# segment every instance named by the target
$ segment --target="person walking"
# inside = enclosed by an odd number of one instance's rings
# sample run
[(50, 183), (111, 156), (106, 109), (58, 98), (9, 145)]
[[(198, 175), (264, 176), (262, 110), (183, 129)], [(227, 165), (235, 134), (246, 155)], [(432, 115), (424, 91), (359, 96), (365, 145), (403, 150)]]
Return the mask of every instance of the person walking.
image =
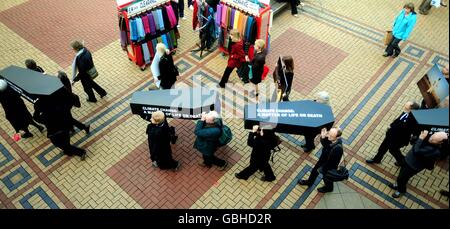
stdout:
[(195, 130), (196, 139), (194, 143), (194, 148), (201, 152), (203, 157), (203, 161), (200, 165), (204, 167), (210, 168), (214, 165), (219, 167), (219, 170), (223, 170), (227, 168), (228, 162), (219, 158), (215, 156), (215, 153), (218, 148), (219, 140), (220, 135), (221, 137), (223, 123), (216, 111), (211, 111), (208, 113), (203, 113), (201, 119), (197, 122)]
[[(305, 142), (305, 143), (301, 145), (301, 147), (305, 153), (308, 153), (315, 149), (315, 144), (314, 140), (318, 134), (321, 134), (317, 131), (311, 130), (304, 134)], [(329, 103), (330, 97), (327, 91), (321, 91), (316, 94), (316, 99), (312, 100), (315, 102), (327, 105), (329, 106)]]
[(76, 55), (73, 62), (72, 67), (73, 71), (72, 78), (72, 84), (80, 80), (82, 84), (83, 88), (85, 92), (88, 96), (87, 101), (96, 104), (97, 100), (93, 91), (96, 91), (100, 96), (102, 98), (107, 95), (107, 92), (100, 86), (96, 83), (88, 72), (92, 70), (95, 66), (90, 51), (84, 47), (83, 43), (79, 41), (73, 41), (71, 44), (72, 49), (76, 52)]
[(5, 80), (0, 79), (0, 103), (3, 107), (6, 118), (14, 129), (18, 135), (21, 131), (25, 132), (20, 134), (22, 138), (28, 138), (33, 137), (33, 134), (29, 131), (28, 127), (30, 124), (37, 128), (42, 134), (45, 128), (34, 121), (31, 114), (28, 110), (25, 104), (20, 95), (10, 88)]
[(399, 45), (400, 41), (406, 41), (409, 37), (415, 25), (417, 20), (417, 16), (415, 10), (414, 3), (406, 3), (403, 8), (399, 15), (395, 19), (393, 25), (392, 32), (393, 38), (391, 42), (387, 46), (383, 55), (385, 57), (391, 56), (394, 58), (400, 55), (401, 51)]
[[(319, 168), (321, 168), (321, 173), (326, 174), (330, 170), (337, 169), (343, 155), (343, 149), (341, 136), (343, 132), (337, 128), (332, 128), (328, 131), (324, 128), (321, 132), (321, 143), (323, 147), (322, 152), (316, 164), (313, 168), (311, 172), (310, 177), (306, 180), (299, 180), (298, 183), (300, 185), (305, 185), (311, 187), (314, 183), (316, 179), (319, 174)], [(333, 181), (327, 180), (324, 175), (323, 181), (325, 185), (317, 190), (321, 193), (333, 192), (333, 185)]]
[(404, 105), (404, 110), (400, 116), (391, 123), (386, 132), (385, 138), (379, 147), (377, 154), (373, 158), (365, 161), (369, 164), (380, 163), (388, 150), (396, 160), (395, 165), (400, 166), (404, 163), (404, 157), (400, 150), (403, 147), (408, 145), (410, 141), (411, 137), (414, 132), (416, 128), (415, 121), (410, 111), (419, 109), (419, 105), (415, 102), (409, 101)]
[(179, 161), (175, 161), (172, 156), (171, 142), (171, 138), (170, 129), (165, 117), (164, 113), (161, 111), (153, 112), (150, 120), (151, 124), (148, 124), (146, 132), (148, 136), (148, 141), (150, 154), (150, 158), (154, 167), (158, 167), (162, 170), (167, 170), (171, 169), (175, 171), (179, 170), (181, 164)]
[(235, 174), (235, 178), (246, 180), (251, 176), (258, 170), (263, 171), (264, 175), (260, 180), (269, 182), (274, 181), (276, 178), (271, 167), (269, 163), (271, 155), (272, 150), (277, 144), (277, 139), (275, 134), (273, 130), (269, 129), (260, 129), (258, 125), (254, 125), (252, 130), (249, 134), (247, 142), (248, 146), (252, 147), (252, 150), (250, 158), (250, 165), (240, 172)]
[(289, 101), (289, 96), (291, 92), (294, 74), (294, 62), (292, 56), (288, 55), (290, 56), (283, 56), (282, 59), (283, 60), (285, 69), (284, 68), (285, 75), (284, 73), (285, 80), (284, 78), (281, 82), (284, 82), (284, 84), (282, 83), (281, 87), (282, 89), (282, 98), (281, 96), (282, 101)]
[(25, 65), (27, 68), (28, 69), (38, 72), (46, 74), (45, 73), (45, 72), (42, 67), (38, 66), (34, 60), (32, 59), (26, 59), (25, 61)]
[(159, 81), (160, 79), (160, 87), (163, 89), (171, 89), (175, 83), (179, 74), (179, 72), (177, 68), (174, 63), (172, 55), (169, 50), (165, 50), (164, 54), (161, 57), (159, 63), (159, 70), (160, 74), (158, 78)]
[(219, 85), (221, 88), (225, 88), (225, 85), (228, 81), (230, 75), (235, 68), (239, 68), (245, 60), (245, 58), (244, 45), (239, 31), (235, 29), (234, 29), (230, 31), (230, 36), (231, 42), (228, 49), (229, 55), (227, 66), (224, 72), (220, 82)]
[[(255, 54), (253, 58), (250, 62), (252, 77), (250, 78), (250, 82), (255, 85), (255, 89), (251, 94), (255, 97), (259, 96), (259, 91), (258, 84), (262, 81), (262, 77), (264, 70), (265, 61), (267, 53), (265, 49), (265, 41), (261, 39), (257, 39), (254, 46), (255, 50)], [(245, 57), (248, 62), (248, 56), (245, 56)]]
[(166, 46), (162, 43), (158, 43), (156, 46), (156, 51), (155, 55), (153, 59), (150, 67), (152, 75), (154, 81), (154, 85), (155, 89), (160, 89), (161, 87), (161, 82), (160, 77), (161, 73), (160, 72), (160, 68), (159, 64), (162, 56), (163, 56), (166, 54), (167, 50)]
[(66, 73), (62, 71), (58, 71), (58, 75), (57, 76), (60, 80), (64, 87), (68, 95), (66, 98), (69, 100), (65, 101), (66, 104), (67, 102), (68, 107), (66, 111), (66, 115), (68, 115), (68, 119), (70, 119), (72, 124), (71, 132), (74, 132), (73, 126), (77, 127), (78, 129), (83, 130), (85, 131), (87, 136), (90, 132), (90, 125), (83, 124), (83, 123), (79, 121), (74, 118), (71, 112), (71, 110), (74, 106), (77, 107), (81, 107), (81, 104), (78, 95), (74, 94), (72, 91), (72, 89), (70, 81)]
[(391, 197), (398, 198), (406, 193), (408, 181), (415, 175), (424, 170), (424, 169), (433, 170), (436, 161), (440, 158), (441, 154), (440, 148), (443, 143), (448, 140), (448, 135), (444, 132), (438, 132), (428, 137), (428, 131), (424, 130), (420, 134), (418, 139), (412, 148), (407, 154), (405, 160), (406, 163), (403, 164), (398, 175), (396, 184), (389, 183), (389, 187), (396, 190)]

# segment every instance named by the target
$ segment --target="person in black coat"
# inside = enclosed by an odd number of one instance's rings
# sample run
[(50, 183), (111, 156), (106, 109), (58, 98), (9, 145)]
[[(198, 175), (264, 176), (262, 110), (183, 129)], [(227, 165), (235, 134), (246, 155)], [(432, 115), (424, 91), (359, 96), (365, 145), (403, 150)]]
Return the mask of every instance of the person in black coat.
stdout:
[(379, 148), (377, 153), (374, 158), (365, 161), (369, 164), (377, 163), (381, 163), (382, 159), (388, 150), (396, 160), (395, 165), (400, 166), (404, 163), (404, 157), (400, 150), (403, 147), (408, 145), (410, 141), (412, 135), (416, 130), (416, 125), (413, 117), (410, 112), (413, 110), (419, 109), (420, 105), (415, 102), (408, 101), (404, 106), (404, 110), (400, 116), (392, 122), (388, 128), (384, 139)]
[(30, 124), (34, 126), (42, 133), (45, 127), (41, 126), (34, 121), (31, 114), (28, 110), (24, 102), (16, 92), (8, 86), (6, 81), (0, 78), (0, 102), (5, 112), (6, 119), (8, 120), (13, 127), (16, 133), (23, 131), (21, 135), (22, 138), (26, 138), (33, 137), (33, 134), (29, 131), (28, 127)]
[(281, 96), (282, 101), (289, 101), (289, 96), (291, 92), (294, 74), (294, 62), (292, 56), (283, 56), (282, 59), (285, 65), (284, 64), (285, 69), (284, 73), (284, 79), (281, 79), (282, 97)]
[[(87, 101), (93, 103), (98, 102), (93, 91), (94, 90), (99, 94), (101, 98), (107, 95), (106, 91), (96, 83), (88, 73), (94, 66), (93, 60), (90, 51), (86, 48), (84, 46), (81, 41), (72, 41), (71, 46), (76, 53), (77, 53), (72, 66), (73, 70), (73, 82), (80, 80), (85, 91), (88, 96)], [(76, 75), (77, 70), (78, 74)]]
[[(313, 150), (314, 150), (316, 146), (314, 141), (317, 135), (320, 135), (319, 130), (310, 130), (306, 132), (305, 132), (304, 136), (305, 140), (305, 143), (301, 145), (301, 147), (304, 151), (305, 153), (309, 153)], [(325, 91), (321, 91), (316, 94), (316, 99), (312, 100), (315, 102), (327, 105), (329, 105), (330, 98), (329, 94)]]
[(253, 148), (252, 151), (250, 161), (250, 165), (242, 171), (240, 173), (236, 173), (235, 176), (236, 178), (246, 180), (258, 170), (263, 171), (264, 175), (260, 180), (270, 182), (275, 180), (276, 178), (271, 167), (269, 163), (270, 158), (272, 149), (277, 145), (277, 139), (275, 133), (271, 130), (266, 129), (266, 130), (259, 129), (258, 125), (253, 126), (253, 131), (249, 133), (247, 144)]
[(34, 105), (35, 109), (34, 117), (42, 123), (47, 127), (47, 136), (54, 145), (62, 150), (65, 155), (71, 156), (75, 155), (80, 157), (83, 162), (86, 157), (86, 152), (85, 150), (70, 144), (70, 131), (73, 127), (70, 117), (67, 111), (68, 109), (70, 114), (70, 106), (65, 102), (71, 99), (70, 95), (64, 91), (61, 91), (56, 98), (39, 99)]
[(83, 130), (88, 134), (90, 133), (90, 125), (86, 125), (75, 119), (72, 115), (71, 110), (74, 107), (72, 106), (81, 107), (80, 101), (78, 96), (72, 92), (72, 89), (70, 81), (65, 73), (61, 71), (59, 71), (57, 76), (60, 80), (69, 96), (66, 98), (71, 99), (66, 101), (69, 107), (68, 108), (65, 112), (66, 112), (69, 117), (70, 121), (71, 119), (72, 127), (71, 132), (73, 132), (73, 126), (76, 126), (78, 129)]
[(36, 62), (32, 59), (27, 59), (26, 61), (25, 59), (25, 64), (27, 68), (28, 69), (38, 72), (46, 74), (45, 73), (45, 72), (42, 67), (38, 66)]
[[(322, 174), (326, 174), (330, 170), (337, 169), (342, 158), (343, 154), (343, 149), (341, 136), (343, 132), (337, 128), (331, 128), (329, 132), (324, 128), (321, 132), (321, 143), (323, 147), (322, 152), (318, 161), (312, 170), (310, 176), (308, 180), (299, 180), (298, 183), (300, 185), (305, 185), (309, 187), (313, 185), (316, 179), (319, 174), (319, 167)], [(321, 193), (332, 192), (334, 187), (333, 186), (333, 181), (327, 180), (324, 175), (323, 181), (325, 185), (317, 190)]]
[(175, 83), (179, 74), (179, 72), (177, 68), (174, 63), (173, 58), (171, 53), (166, 51), (166, 52), (161, 58), (159, 64), (160, 75), (158, 76), (158, 80), (162, 80), (160, 85), (162, 89), (171, 89)]
[(424, 130), (421, 133), (418, 139), (411, 150), (410, 150), (406, 156), (405, 161), (400, 170), (400, 172), (397, 178), (397, 184), (388, 184), (393, 189), (397, 191), (391, 196), (394, 198), (398, 198), (406, 192), (407, 186), (408, 180), (418, 173), (424, 170), (424, 169), (433, 170), (436, 161), (440, 158), (441, 154), (441, 150), (440, 148), (443, 143), (448, 140), (448, 135), (444, 132), (439, 132), (435, 133), (428, 138), (428, 131)]
[(171, 169), (177, 171), (182, 163), (176, 161), (172, 158), (171, 141), (171, 134), (169, 126), (166, 121), (164, 113), (160, 111), (152, 113), (151, 122), (147, 127), (146, 132), (148, 136), (148, 141), (150, 154), (150, 158), (154, 167), (158, 167), (163, 170)]
[[(252, 92), (253, 96), (258, 96), (259, 92), (258, 85), (262, 80), (262, 77), (264, 70), (265, 61), (267, 53), (265, 49), (265, 41), (261, 39), (259, 39), (255, 41), (254, 49), (255, 47), (255, 54), (253, 58), (250, 62), (251, 69), (252, 73), (252, 77), (250, 78), (250, 82), (252, 82), (255, 86), (255, 92)], [(248, 60), (248, 58), (246, 55), (246, 59)]]

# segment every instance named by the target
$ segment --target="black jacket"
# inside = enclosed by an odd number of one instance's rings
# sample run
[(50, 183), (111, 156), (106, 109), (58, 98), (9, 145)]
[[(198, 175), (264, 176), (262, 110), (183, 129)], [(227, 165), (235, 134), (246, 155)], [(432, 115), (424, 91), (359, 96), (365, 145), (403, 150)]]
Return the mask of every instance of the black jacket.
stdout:
[(263, 52), (255, 54), (253, 59), (252, 59), (250, 64), (252, 65), (252, 78), (250, 81), (255, 84), (257, 84), (261, 82), (262, 80), (262, 76), (264, 69), (265, 62), (266, 56), (266, 51), (264, 50)]
[(276, 145), (276, 139), (272, 137), (268, 138), (269, 137), (262, 136), (256, 133), (250, 132), (248, 137), (248, 141), (247, 142), (248, 146), (252, 147), (252, 151), (250, 160), (250, 164), (258, 165), (256, 166), (260, 169), (262, 169), (269, 162), (271, 154), (271, 149), (273, 149)]
[(343, 152), (342, 139), (340, 138), (334, 143), (333, 143), (326, 138), (321, 138), (321, 143), (323, 147), (321, 156), (320, 157), (318, 163), (323, 163), (322, 168), (322, 173), (324, 174), (329, 170), (333, 169), (337, 169), (342, 158), (343, 154)]
[(0, 93), (0, 102), (5, 112), (6, 119), (7, 119), (16, 131), (23, 130), (28, 127), (32, 120), (32, 117), (20, 95), (13, 90), (9, 87), (4, 91)]
[(173, 58), (171, 54), (164, 54), (166, 55), (162, 56), (159, 63), (160, 75), (158, 78), (161, 82), (161, 87), (164, 89), (170, 89), (175, 83), (179, 74), (178, 70), (174, 64)]
[(173, 167), (172, 152), (170, 142), (171, 138), (170, 133), (170, 129), (168, 124), (166, 121), (159, 125), (151, 123), (147, 126), (146, 132), (148, 136), (148, 140), (150, 153), (152, 161), (157, 161), (159, 168), (164, 169), (169, 169)]
[(406, 163), (413, 169), (417, 171), (421, 171), (425, 169), (432, 170), (436, 161), (440, 158), (441, 154), (440, 147), (429, 143), (430, 142), (418, 139), (411, 150), (407, 154), (405, 158)]
[(409, 113), (407, 118), (401, 122), (400, 118), (406, 113), (402, 111), (402, 114), (390, 124), (390, 128), (388, 130), (386, 134), (386, 136), (390, 138), (390, 143), (396, 147), (400, 148), (404, 146), (408, 145), (411, 138), (411, 135), (416, 132), (417, 126), (411, 113)]
[(76, 62), (77, 68), (79, 73), (78, 73), (77, 77), (78, 77), (81, 79), (88, 77), (90, 78), (89, 74), (87, 72), (94, 67), (94, 65), (91, 53), (90, 52), (87, 48), (84, 48), (83, 52), (77, 57)]

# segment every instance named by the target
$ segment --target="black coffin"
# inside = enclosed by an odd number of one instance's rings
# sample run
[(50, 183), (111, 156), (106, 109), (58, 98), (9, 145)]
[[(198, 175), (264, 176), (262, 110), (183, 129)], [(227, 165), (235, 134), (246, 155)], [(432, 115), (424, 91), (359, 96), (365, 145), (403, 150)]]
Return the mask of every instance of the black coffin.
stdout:
[(302, 101), (285, 102), (275, 103), (270, 103), (252, 104), (245, 106), (244, 115), (245, 122), (244, 123), (246, 129), (252, 129), (253, 125), (259, 125), (264, 128), (274, 128), (274, 132), (302, 135), (306, 133), (319, 132), (324, 127), (328, 129), (333, 126), (335, 119), (330, 106), (307, 100)]
[(51, 76), (34, 71), (28, 69), (15, 66), (10, 66), (0, 71), (0, 78), (4, 78), (8, 83), (9, 86), (23, 97), (29, 101), (34, 103), (43, 96), (50, 96), (54, 94), (58, 91), (63, 88), (63, 85), (57, 77)]
[(201, 117), (202, 112), (208, 112), (212, 110), (215, 110), (220, 113), (220, 104), (218, 95), (215, 91), (200, 87), (196, 88), (181, 88), (165, 90), (141, 91), (134, 93), (130, 104), (133, 115), (134, 114), (140, 115), (142, 117), (149, 117), (151, 113), (158, 110), (163, 111), (168, 118), (189, 119), (193, 120), (202, 118)]
[(448, 134), (449, 134), (449, 109), (447, 108), (440, 108), (436, 109), (431, 109), (415, 110), (411, 111), (412, 114), (416, 122), (422, 130), (428, 130), (431, 134), (442, 131)]

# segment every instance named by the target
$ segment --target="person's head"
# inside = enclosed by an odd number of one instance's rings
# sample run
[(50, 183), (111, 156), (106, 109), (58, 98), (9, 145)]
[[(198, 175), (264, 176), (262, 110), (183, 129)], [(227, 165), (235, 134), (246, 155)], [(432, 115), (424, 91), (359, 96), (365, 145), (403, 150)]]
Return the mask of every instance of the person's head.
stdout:
[(164, 43), (158, 43), (156, 46), (157, 53), (161, 56), (163, 56), (166, 52), (167, 49)]
[(66, 73), (62, 71), (58, 71), (57, 76), (59, 79), (66, 79), (67, 78), (68, 80), (68, 77)]
[(405, 103), (404, 107), (404, 111), (409, 113), (410, 112), (413, 110), (416, 110), (420, 108), (420, 105), (417, 103), (413, 101), (409, 101)]
[(216, 119), (218, 115), (217, 112), (213, 113), (210, 112), (206, 114), (205, 117), (205, 122), (208, 124), (215, 124)]
[(275, 133), (272, 128), (261, 128), (261, 133), (260, 131), (261, 136), (265, 137), (266, 138), (273, 138), (275, 135)]
[(442, 71), (443, 75), (447, 78), (449, 78), (449, 64), (447, 64), (447, 65), (443, 67)]
[(165, 118), (165, 116), (163, 112), (161, 111), (157, 111), (152, 113), (151, 122), (154, 124), (158, 125), (164, 122)]
[(429, 143), (436, 145), (440, 145), (441, 144), (445, 141), (448, 140), (448, 135), (444, 132), (437, 132), (432, 135), (431, 135), (429, 139)]
[(83, 42), (77, 40), (73, 40), (75, 41), (72, 41), (70, 45), (71, 45), (72, 49), (76, 52), (78, 52), (84, 48), (84, 46)]
[(234, 42), (238, 42), (241, 38), (239, 30), (235, 29), (234, 29), (230, 31), (230, 37), (233, 43)]
[(324, 91), (321, 91), (316, 94), (316, 100), (315, 100), (316, 102), (329, 105), (330, 96), (329, 96), (328, 92)]
[(328, 140), (333, 142), (335, 141), (342, 136), (342, 130), (339, 128), (331, 128), (328, 132)]
[(287, 56), (283, 56), (282, 59), (286, 67), (286, 71), (289, 72), (294, 72), (294, 64), (293, 57), (289, 55)]
[(37, 68), (37, 66), (36, 62), (32, 59), (26, 59), (25, 62), (25, 66), (29, 69), (33, 70)]
[(257, 52), (261, 52), (265, 49), (266, 45), (264, 40), (262, 39), (258, 39), (255, 41), (255, 45), (254, 45), (256, 53)]
[(4, 79), (0, 79), (0, 92), (2, 92), (6, 90), (7, 86), (8, 86), (6, 81)]
[(410, 2), (410, 3), (405, 4), (403, 8), (404, 8), (407, 13), (415, 13), (415, 8), (414, 4)]

